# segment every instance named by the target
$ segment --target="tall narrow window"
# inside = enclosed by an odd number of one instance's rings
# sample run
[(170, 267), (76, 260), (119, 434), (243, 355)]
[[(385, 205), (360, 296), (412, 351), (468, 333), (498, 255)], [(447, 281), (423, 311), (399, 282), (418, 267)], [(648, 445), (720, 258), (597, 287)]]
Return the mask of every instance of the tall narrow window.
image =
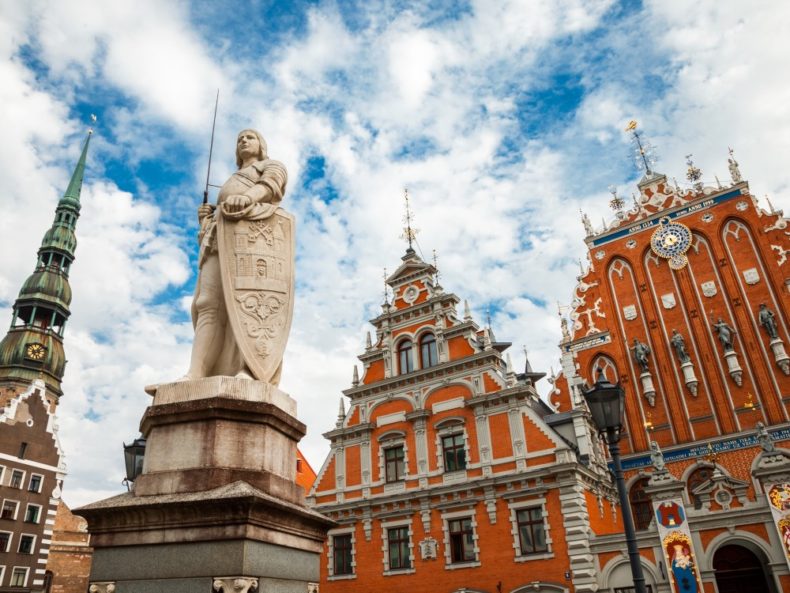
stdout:
[(333, 575), (348, 575), (353, 574), (352, 557), (352, 543), (351, 534), (336, 535), (332, 537), (333, 553)]
[(41, 491), (42, 482), (43, 480), (43, 476), (36, 474), (31, 474), (29, 486), (28, 490), (31, 492), (35, 492), (37, 493)]
[(413, 362), (412, 353), (413, 345), (411, 340), (406, 339), (400, 342), (398, 346), (399, 374), (405, 374), (413, 371)]
[(18, 506), (18, 501), (7, 500), (3, 502), (2, 510), (0, 512), (0, 518), (5, 519), (15, 520)]
[(30, 523), (37, 523), (39, 522), (41, 507), (37, 505), (32, 504), (28, 504), (25, 515), (24, 521)]
[(429, 332), (423, 336), (420, 340), (421, 368), (428, 368), (437, 364), (438, 364), (438, 358), (436, 340), (435, 336)]
[(466, 468), (466, 463), (464, 443), (464, 437), (462, 433), (459, 433), (442, 437), (442, 442), (444, 465), (445, 471), (449, 472), (462, 470)]
[(6, 552), (9, 550), (9, 546), (11, 538), (11, 532), (0, 532), (0, 552)]
[(27, 450), (28, 444), (27, 442), (22, 442), (19, 449), (18, 458), (23, 459), (24, 459)]
[(11, 577), (10, 586), (15, 587), (25, 587), (26, 585), (28, 573), (29, 568), (21, 567), (14, 567), (12, 573)]
[(23, 534), (20, 538), (19, 543), (18, 553), (23, 554), (32, 554), (34, 546), (35, 540), (35, 536), (31, 535), (27, 535)]
[(403, 479), (403, 476), (405, 472), (404, 457), (404, 446), (397, 446), (395, 447), (391, 447), (384, 450), (385, 466), (385, 476), (386, 482), (395, 482)]
[(638, 480), (631, 488), (629, 494), (629, 499), (636, 530), (644, 530), (648, 528), (653, 516), (651, 500), (645, 489), (650, 481), (648, 477)]
[(407, 569), (411, 567), (409, 555), (409, 538), (408, 527), (389, 528), (387, 534), (389, 562), (389, 570)]
[(474, 534), (471, 518), (462, 518), (448, 521), (448, 526), (451, 554), (451, 562), (455, 563), (475, 561), (474, 544)]
[(517, 510), (517, 520), (520, 546), (521, 554), (523, 555), (547, 552), (548, 548), (546, 540), (545, 528), (543, 515), (541, 507), (525, 509)]
[(13, 470), (11, 476), (10, 487), (15, 488), (22, 488), (22, 483), (24, 476), (24, 472), (20, 470)]

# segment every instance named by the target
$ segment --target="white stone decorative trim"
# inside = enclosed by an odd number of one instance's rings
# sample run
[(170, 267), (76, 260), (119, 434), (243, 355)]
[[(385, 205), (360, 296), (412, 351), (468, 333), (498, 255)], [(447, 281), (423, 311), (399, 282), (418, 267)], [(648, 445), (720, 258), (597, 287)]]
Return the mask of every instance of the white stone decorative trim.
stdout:
[(462, 397), (450, 398), (452, 399), (445, 400), (432, 404), (431, 408), (434, 414), (454, 409), (463, 408), (465, 399)]
[(89, 587), (89, 593), (114, 593), (116, 589), (115, 582), (92, 582)]
[[(405, 481), (409, 475), (409, 451), (405, 433), (401, 432), (394, 432), (389, 435), (384, 435), (379, 439), (378, 456), (378, 464), (379, 478), (378, 483), (383, 483), (386, 491), (387, 485), (393, 490), (395, 484), (400, 484), (405, 489)], [(387, 483), (386, 478), (385, 449), (391, 449), (399, 446), (403, 448), (403, 474), (400, 480), (392, 483)]]
[(213, 577), (213, 590), (218, 592), (227, 593), (247, 593), (258, 589), (258, 579), (253, 577), (238, 576), (234, 577)]
[[(327, 570), (328, 580), (332, 581), (337, 580), (341, 580), (356, 579), (356, 546), (355, 527), (348, 527), (333, 529), (327, 533)], [(334, 575), (334, 553), (333, 538), (340, 535), (351, 535), (351, 566), (352, 570), (351, 574)]]
[(402, 422), (406, 420), (405, 416), (405, 412), (400, 411), (395, 413), (383, 415), (376, 418), (376, 426), (379, 427), (395, 423)]
[[(415, 573), (414, 538), (412, 524), (412, 517), (405, 519), (381, 522), (382, 536), (382, 559), (384, 567), (384, 576)], [(397, 528), (399, 527), (408, 527), (408, 533), (409, 541), (408, 545), (409, 551), (409, 567), (400, 569), (390, 569), (389, 564), (389, 551), (388, 530), (392, 528)]]

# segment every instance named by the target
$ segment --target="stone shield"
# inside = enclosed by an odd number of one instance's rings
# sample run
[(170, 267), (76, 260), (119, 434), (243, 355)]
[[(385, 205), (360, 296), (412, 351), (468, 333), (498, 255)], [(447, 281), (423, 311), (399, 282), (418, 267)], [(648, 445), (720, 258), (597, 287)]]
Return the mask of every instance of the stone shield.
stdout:
[(272, 216), (264, 219), (231, 221), (220, 216), (217, 233), (223, 289), (229, 322), (244, 361), (256, 379), (270, 382), (280, 366), (290, 330), (293, 310), (294, 282), (295, 228), (294, 216), (279, 207)]

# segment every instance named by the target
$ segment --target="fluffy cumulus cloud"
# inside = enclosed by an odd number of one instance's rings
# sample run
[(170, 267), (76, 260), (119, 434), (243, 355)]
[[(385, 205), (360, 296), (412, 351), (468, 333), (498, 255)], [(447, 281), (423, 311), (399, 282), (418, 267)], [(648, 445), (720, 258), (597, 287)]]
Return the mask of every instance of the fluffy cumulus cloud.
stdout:
[(595, 221), (605, 216), (608, 184), (629, 195), (637, 178), (622, 126), (635, 117), (660, 149), (659, 169), (683, 182), (684, 156), (691, 152), (709, 180), (726, 177), (726, 148), (731, 145), (757, 194), (769, 193), (777, 206), (787, 203), (789, 175), (782, 163), (790, 136), (790, 85), (780, 76), (789, 47), (781, 29), (790, 9), (767, 2), (697, 2), (692, 9), (678, 2), (497, 1), (458, 3), (295, 3), (277, 12), (258, 2), (243, 16), (232, 4), (115, 2), (98, 10), (80, 1), (20, 3), (0, 0), (0, 125), (5, 137), (0, 149), (1, 240), (0, 303), (7, 315), (77, 156), (88, 113), (99, 113), (78, 227), (79, 247), (72, 275), (73, 311), (66, 338), (69, 363), (59, 417), (71, 473), (65, 493), (70, 504), (82, 504), (119, 490), (122, 475), (120, 440), (133, 438), (148, 400), (144, 385), (180, 376), (187, 366), (192, 331), (187, 312), (195, 277), (195, 210), (204, 184), (213, 99), (221, 91), (211, 183), (219, 183), (232, 171), (235, 131), (248, 126), (262, 128), (273, 156), (286, 163), (290, 174), (287, 207), (298, 216), (297, 290), (295, 315), (281, 386), (296, 398), (309, 434), (300, 445), (312, 464), (319, 467), (328, 448), (320, 434), (333, 426), (341, 390), (350, 385), (353, 367), (382, 298), (382, 268), (395, 269), (405, 246), (402, 240), (403, 189), (408, 186), (416, 216), (419, 250), (427, 260), (437, 251), (443, 286), (469, 301), (479, 321), (489, 315), (498, 339), (512, 341), (514, 365), (523, 365), (522, 343), (536, 369), (546, 370), (558, 360), (557, 303), (568, 303), (584, 252), (578, 210), (583, 207)]

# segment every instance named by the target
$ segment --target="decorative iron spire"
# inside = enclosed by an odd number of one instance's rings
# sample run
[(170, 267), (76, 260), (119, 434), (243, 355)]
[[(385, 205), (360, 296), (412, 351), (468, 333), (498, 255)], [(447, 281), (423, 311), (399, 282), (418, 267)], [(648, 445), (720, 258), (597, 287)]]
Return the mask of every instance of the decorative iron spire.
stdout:
[(81, 207), (80, 200), (89, 144), (93, 131), (89, 129), (78, 160), (66, 190), (57, 205), (53, 224), (43, 237), (36, 267), (33, 273), (24, 283), (14, 304), (11, 328), (0, 343), (0, 379), (14, 379), (27, 382), (42, 377), (46, 384), (57, 396), (61, 396), (61, 383), (66, 363), (63, 345), (63, 337), (66, 321), (70, 315), (71, 289), (68, 280), (69, 270), (74, 259), (77, 244), (75, 230)]
[(703, 185), (701, 181), (702, 173), (700, 169), (694, 165), (692, 158), (693, 154), (687, 154), (686, 157), (687, 170), (686, 177), (692, 184), (697, 191), (701, 191), (703, 189)]
[(608, 188), (613, 198), (609, 201), (609, 205), (615, 213), (618, 219), (622, 219), (624, 216), (623, 208), (624, 209), (625, 201), (617, 195), (617, 187), (611, 184)]
[(636, 163), (638, 168), (643, 171), (646, 177), (650, 177), (654, 174), (652, 168), (656, 161), (655, 147), (637, 131), (637, 122), (631, 119), (624, 131), (631, 133), (631, 137), (635, 150)]
[(420, 230), (412, 228), (412, 223), (414, 218), (410, 208), (408, 189), (404, 189), (405, 213), (403, 220), (405, 226), (401, 238), (406, 239), (408, 243), (408, 252), (413, 252), (413, 242), (416, 241), (416, 235)]

